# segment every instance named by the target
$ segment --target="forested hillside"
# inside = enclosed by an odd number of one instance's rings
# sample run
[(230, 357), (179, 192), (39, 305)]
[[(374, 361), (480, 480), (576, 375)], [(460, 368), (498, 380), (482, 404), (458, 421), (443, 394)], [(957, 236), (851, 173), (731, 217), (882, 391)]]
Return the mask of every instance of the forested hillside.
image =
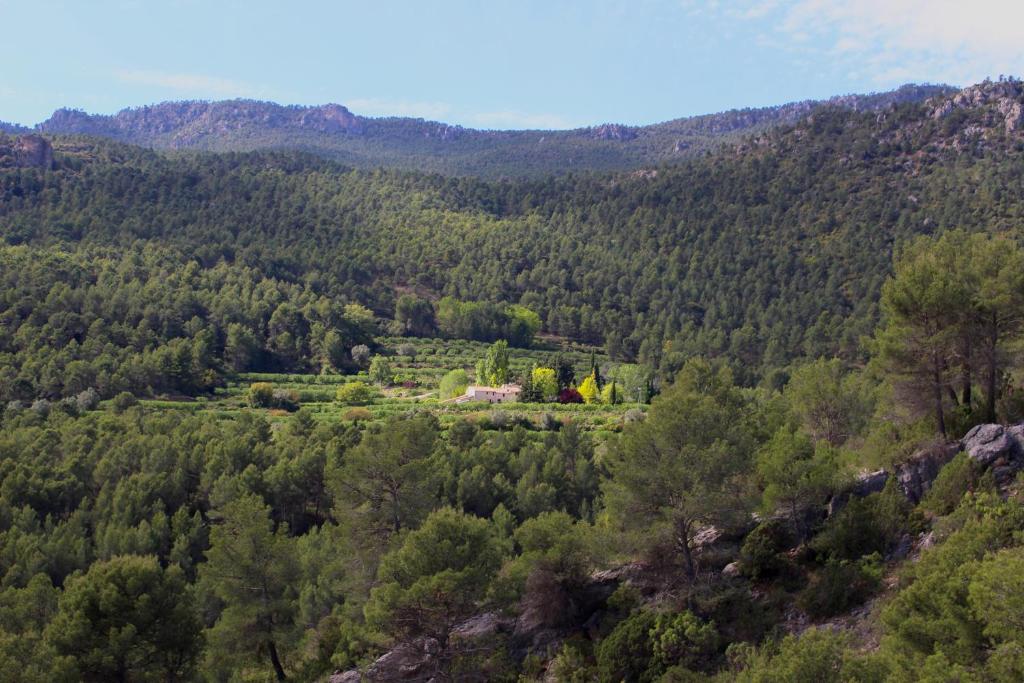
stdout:
[[(827, 106), (710, 154), (635, 171), (499, 181), (406, 171), (354, 169), (309, 153), (276, 151), (170, 154), (85, 135), (0, 136), (0, 673), (21, 681), (470, 681), (1011, 682), (1024, 678), (1024, 507), (1024, 246), (1024, 84), (1000, 79), (939, 99), (867, 111)], [(518, 402), (471, 401), (469, 385), (515, 383)]]
[[(231, 272), (302, 292), (293, 309), (324, 296), (333, 307), (359, 303), (383, 318), (393, 318), (398, 293), (520, 304), (538, 313), (547, 333), (606, 346), (613, 358), (643, 361), (670, 378), (688, 356), (724, 357), (736, 362), (741, 382), (754, 383), (804, 356), (837, 355), (853, 362), (863, 358), (860, 340), (878, 321), (877, 298), (896, 244), (911, 237), (956, 227), (997, 233), (1014, 230), (1022, 211), (1020, 130), (1009, 125), (1001, 108), (1020, 96), (1017, 82), (981, 85), (982, 100), (949, 104), (906, 104), (879, 114), (825, 108), (806, 122), (764, 134), (722, 154), (632, 175), (575, 175), (548, 181), (494, 182), (381, 171), (355, 172), (309, 156), (269, 153), (167, 157), (135, 148), (83, 138), (55, 138), (57, 170), (18, 168), (0, 174), (0, 235), (29, 252), (5, 251), (8, 311), (57, 296), (50, 288), (69, 288), (76, 301), (100, 274), (103, 253), (148, 252), (131, 276), (157, 289)], [(75, 251), (82, 278), (19, 288), (14, 283), (40, 278), (18, 270), (40, 268), (39, 249)], [(211, 330), (211, 353), (222, 358), (231, 321), (265, 342), (276, 333), (267, 323), (283, 301), (275, 297), (256, 318), (226, 320)], [(210, 326), (212, 304), (193, 292), (173, 323), (148, 322), (163, 341), (196, 337), (185, 325), (194, 316)], [(16, 313), (3, 349), (7, 354), (41, 354), (36, 325)], [(77, 351), (66, 342), (87, 343), (89, 329), (61, 331), (55, 339), (69, 361)], [(301, 346), (317, 316), (304, 314), (304, 322), (280, 328)], [(13, 363), (31, 386), (40, 380), (29, 362)], [(276, 367), (300, 367), (305, 356), (285, 353)], [(123, 321), (135, 329), (144, 319), (141, 309)], [(167, 252), (160, 269), (146, 261)], [(191, 269), (168, 279), (164, 269)], [(279, 320), (297, 315), (281, 309)]]
[(921, 102), (930, 97), (954, 93), (949, 86), (907, 85), (890, 92), (835, 97), (826, 102), (804, 101), (773, 107), (737, 110), (673, 120), (648, 126), (601, 125), (565, 131), (555, 130), (515, 131), (477, 130), (419, 119), (363, 117), (338, 104), (313, 107), (283, 106), (272, 103), (241, 100), (218, 102), (172, 102), (124, 110), (112, 116), (92, 115), (73, 110), (59, 110), (37, 126), (37, 131), (53, 135), (84, 134), (165, 150), (245, 151), (272, 150), (305, 151), (361, 169), (383, 167), (493, 178), (531, 176), (536, 177), (569, 172), (628, 170), (697, 156), (744, 135), (797, 121), (820, 106), (835, 106), (858, 111), (877, 111), (897, 103)]

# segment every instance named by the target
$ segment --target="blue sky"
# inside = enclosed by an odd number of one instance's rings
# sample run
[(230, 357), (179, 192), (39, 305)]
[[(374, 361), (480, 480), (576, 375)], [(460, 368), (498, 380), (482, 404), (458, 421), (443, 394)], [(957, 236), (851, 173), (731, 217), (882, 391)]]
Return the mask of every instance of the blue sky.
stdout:
[(609, 122), (644, 124), (706, 112), (885, 89), (910, 81), (970, 84), (988, 76), (1024, 73), (1024, 2), (985, 0), (746, 0), (702, 2), (698, 0), (375, 0), (308, 2), (166, 0), (0, 1), (0, 65), (0, 120), (34, 125), (62, 105), (102, 113), (165, 100), (251, 98), (298, 104), (340, 102), (359, 114), (416, 116), (483, 128), (561, 128)]

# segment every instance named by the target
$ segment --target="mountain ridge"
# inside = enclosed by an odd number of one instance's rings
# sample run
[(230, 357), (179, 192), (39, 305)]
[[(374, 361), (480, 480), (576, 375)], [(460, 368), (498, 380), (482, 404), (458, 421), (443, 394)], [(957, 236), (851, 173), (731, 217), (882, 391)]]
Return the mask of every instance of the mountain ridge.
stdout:
[(861, 95), (843, 95), (823, 100), (807, 100), (770, 107), (738, 109), (683, 118), (642, 126), (608, 123), (567, 130), (504, 130), (474, 129), (437, 121), (399, 117), (368, 117), (355, 114), (342, 104), (286, 105), (254, 100), (178, 101), (125, 109), (112, 115), (96, 115), (64, 107), (31, 129), (6, 123), (6, 132), (99, 136), (164, 151), (250, 151), (276, 149), (307, 151), (360, 168), (384, 167), (486, 177), (533, 176), (583, 170), (603, 171), (628, 170), (684, 159), (709, 150), (721, 143), (777, 125), (794, 123), (818, 108), (834, 106), (856, 111), (879, 110), (905, 103), (954, 94), (958, 90), (946, 85), (908, 84), (891, 91)]

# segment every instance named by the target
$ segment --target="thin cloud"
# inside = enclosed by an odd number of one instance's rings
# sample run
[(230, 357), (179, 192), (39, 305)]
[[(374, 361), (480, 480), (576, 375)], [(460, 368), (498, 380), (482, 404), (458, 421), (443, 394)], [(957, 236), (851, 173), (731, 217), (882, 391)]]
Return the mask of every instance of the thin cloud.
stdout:
[(837, 66), (866, 73), (879, 84), (905, 78), (967, 84), (998, 75), (1019, 73), (1024, 66), (1024, 42), (1020, 38), (1020, 27), (1024, 22), (1024, 3), (1009, 3), (1004, 0), (975, 0), (969, 3), (958, 0), (792, 0), (783, 3), (750, 0), (723, 10), (730, 18), (763, 23), (765, 32), (779, 36), (788, 51), (812, 53), (835, 61)]
[(194, 96), (245, 97), (257, 96), (260, 89), (239, 81), (200, 74), (176, 73), (142, 70), (119, 70), (114, 74), (121, 82), (161, 88), (188, 93)]

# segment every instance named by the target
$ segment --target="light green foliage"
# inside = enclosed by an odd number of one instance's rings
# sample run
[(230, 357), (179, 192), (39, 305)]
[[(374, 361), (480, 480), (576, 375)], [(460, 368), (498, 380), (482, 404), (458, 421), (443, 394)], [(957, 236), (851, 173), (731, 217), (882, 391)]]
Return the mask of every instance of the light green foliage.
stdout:
[(650, 633), (653, 644), (653, 663), (667, 669), (674, 666), (680, 666), (688, 670), (705, 670), (711, 665), (718, 648), (719, 636), (714, 624), (703, 622), (691, 612), (686, 611), (675, 614), (659, 614)]
[(831, 490), (837, 471), (835, 456), (827, 441), (816, 448), (810, 439), (802, 432), (783, 427), (758, 452), (756, 462), (757, 473), (764, 488), (763, 508), (768, 515), (780, 508), (790, 515), (791, 521), (802, 536), (806, 532), (801, 515), (803, 507), (820, 505)]
[(812, 628), (805, 631), (799, 636), (787, 635), (776, 648), (766, 647), (756, 650), (744, 645), (734, 648), (734, 658), (740, 661), (742, 668), (735, 680), (739, 683), (787, 683), (791, 682), (840, 683), (850, 680), (844, 674), (844, 663), (848, 637), (842, 633), (823, 628)]
[(554, 368), (542, 367), (537, 367), (532, 369), (532, 380), (535, 391), (537, 391), (542, 400), (547, 401), (552, 401), (557, 396), (558, 390), (558, 384), (556, 374)]
[(531, 340), (540, 330), (542, 325), (540, 316), (534, 311), (522, 305), (510, 305), (508, 311), (514, 320), (514, 324), (524, 331), (519, 333), (519, 337)]
[(58, 654), (70, 658), (83, 681), (138, 680), (172, 680), (187, 679), (193, 675), (202, 644), (201, 625), (183, 574), (178, 568), (161, 569), (155, 557), (122, 556), (93, 564), (85, 574), (71, 577), (60, 599), (58, 612), (46, 630), (46, 637)]
[(335, 400), (342, 405), (357, 406), (366, 405), (373, 402), (380, 394), (362, 381), (353, 381), (340, 385), (336, 391)]
[(365, 335), (371, 337), (376, 335), (378, 331), (377, 326), (376, 317), (370, 309), (358, 303), (348, 303), (343, 308), (343, 316), (346, 321), (357, 328)]
[(500, 565), (501, 551), (491, 525), (485, 520), (444, 507), (430, 515), (420, 528), (409, 533), (398, 548), (383, 558), (378, 574), (380, 584), (373, 590), (365, 609), (368, 623), (397, 637), (429, 636), (437, 639), (442, 648), (447, 647), (452, 629), (477, 608)]
[(615, 405), (623, 402), (623, 394), (616, 381), (612, 381), (607, 383), (601, 393), (601, 400), (600, 402), (606, 405)]
[(1016, 547), (1003, 550), (989, 556), (973, 569), (968, 590), (968, 603), (976, 618), (984, 624), (983, 633), (995, 643), (1012, 642), (1024, 647), (1024, 548)]
[(210, 547), (200, 571), (201, 581), (224, 605), (209, 635), (210, 645), (208, 664), (215, 668), (245, 662), (257, 655), (266, 656), (279, 681), (284, 675), (283, 657), (297, 635), (297, 596), (300, 571), (294, 540), (288, 537), (287, 528), (275, 527), (269, 516), (270, 509), (255, 495), (246, 494), (228, 503), (215, 513), (218, 522), (210, 531)]
[(840, 446), (849, 438), (860, 433), (873, 407), (872, 398), (864, 380), (858, 374), (845, 372), (841, 361), (837, 359), (828, 360), (821, 359), (798, 367), (791, 376), (784, 393), (788, 406), (804, 430), (816, 441), (824, 441), (833, 446)]
[(618, 383), (623, 394), (623, 402), (646, 403), (651, 398), (648, 394), (648, 387), (652, 372), (650, 368), (635, 364), (622, 364), (615, 369), (611, 376), (614, 381)]
[(386, 357), (379, 355), (375, 355), (371, 360), (368, 374), (371, 380), (379, 386), (383, 386), (390, 385), (394, 378), (394, 372), (390, 363)]
[[(901, 669), (912, 672), (930, 657), (940, 652), (952, 663), (967, 666), (983, 661), (988, 644), (985, 634), (988, 614), (979, 615), (971, 604), (970, 589), (974, 577), (981, 570), (975, 590), (977, 604), (995, 607), (985, 599), (994, 595), (988, 590), (999, 586), (1002, 560), (987, 566), (982, 562), (986, 554), (1014, 544), (1014, 534), (1024, 526), (1024, 512), (1018, 503), (982, 495), (975, 498), (967, 497), (951, 518), (959, 527), (939, 545), (923, 553), (919, 561), (905, 568), (907, 585), (891, 600), (881, 615), (886, 632), (882, 647), (892, 655), (891, 660)], [(1009, 567), (1014, 567), (1016, 552), (1002, 557)], [(1000, 612), (996, 610), (991, 613), (999, 624)], [(1012, 629), (1006, 634), (1016, 637)]]
[(486, 356), (477, 363), (476, 372), (476, 380), (478, 384), (489, 386), (498, 386), (508, 383), (510, 379), (508, 343), (504, 340), (497, 340), (488, 350)]
[(468, 375), (464, 369), (459, 368), (450, 371), (443, 376), (439, 384), (439, 398), (443, 400), (459, 396), (463, 394), (469, 384), (469, 380)]
[(684, 570), (692, 580), (697, 570), (692, 545), (694, 536), (703, 525), (728, 525), (742, 519), (748, 498), (744, 477), (749, 471), (756, 442), (749, 426), (745, 423), (746, 405), (726, 368), (716, 368), (701, 360), (693, 360), (686, 365), (675, 382), (653, 404), (646, 421), (627, 425), (621, 438), (612, 442), (605, 462), (612, 475), (605, 488), (608, 506), (618, 524), (642, 531), (644, 542), (666, 541), (682, 557)]

